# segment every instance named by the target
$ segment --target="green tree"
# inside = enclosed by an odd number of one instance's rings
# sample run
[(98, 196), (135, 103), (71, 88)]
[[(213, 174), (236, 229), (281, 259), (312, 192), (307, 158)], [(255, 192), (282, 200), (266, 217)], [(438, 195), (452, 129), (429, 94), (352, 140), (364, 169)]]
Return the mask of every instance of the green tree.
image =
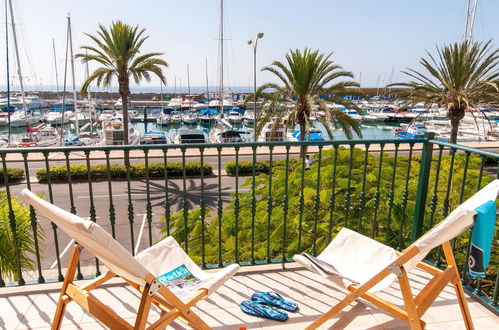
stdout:
[[(252, 216), (253, 196), (251, 176), (243, 185), (238, 195), (232, 193), (230, 203), (224, 206), (220, 220), (216, 208), (205, 207), (205, 217), (201, 216), (201, 207), (190, 209), (186, 215), (181, 211), (173, 213), (169, 219), (170, 234), (183, 244), (188, 240), (189, 254), (197, 263), (201, 263), (201, 256), (204, 251), (206, 265), (219, 264), (219, 255), (222, 263), (237, 261), (244, 262), (282, 259), (284, 253), (287, 259), (297, 253), (306, 252), (319, 255), (342, 227), (347, 227), (392, 247), (403, 249), (411, 244), (412, 224), (418, 190), (420, 155), (405, 156), (400, 154), (396, 157), (386, 153), (374, 155), (360, 149), (339, 147), (335, 156), (335, 150), (323, 150), (321, 162), (313, 162), (309, 170), (304, 171), (300, 159), (290, 159), (287, 172), (285, 162), (274, 160), (272, 170), (272, 182), (269, 181), (269, 172), (259, 174), (255, 179), (255, 213), (254, 222)], [(440, 160), (433, 158), (428, 188), (429, 194), (425, 209), (423, 232), (426, 232), (442, 220), (463, 201), (475, 194), (477, 190), (492, 181), (496, 177), (481, 170), (482, 160), (476, 155), (457, 154), (453, 155), (442, 155)], [(499, 250), (494, 242), (490, 265), (487, 270), (487, 287), (482, 281), (482, 291), (490, 297), (493, 293)], [(465, 232), (454, 241), (456, 259), (461, 270), (466, 261), (469, 233)], [(443, 262), (442, 256), (436, 249), (428, 256), (428, 260)], [(440, 167), (438, 183), (435, 178)], [(466, 182), (463, 186), (463, 176)]]
[[(35, 270), (36, 266), (33, 256), (35, 253), (35, 242), (34, 235), (31, 229), (31, 221), (29, 207), (21, 204), (17, 198), (11, 198), (12, 207), (15, 221), (15, 232), (13, 232), (12, 224), (9, 217), (9, 207), (6, 192), (0, 191), (0, 271), (9, 278), (14, 280), (18, 280), (17, 265), (17, 259), (14, 241), (16, 242), (18, 248), (20, 264), (23, 271), (30, 270)], [(38, 242), (43, 245), (44, 239), (44, 234), (40, 226), (38, 228)]]
[[(337, 108), (329, 107), (326, 102), (328, 101), (343, 105), (349, 108), (357, 109), (356, 105), (342, 96), (359, 94), (349, 87), (359, 87), (359, 84), (353, 81), (336, 81), (341, 78), (353, 78), (353, 73), (344, 70), (330, 59), (333, 53), (323, 54), (306, 48), (302, 50), (290, 50), (286, 57), (286, 62), (274, 61), (271, 66), (264, 67), (261, 71), (268, 71), (275, 75), (282, 84), (266, 83), (257, 90), (256, 97), (263, 99), (262, 107), (264, 111), (260, 112), (254, 134), (259, 134), (267, 122), (273, 118), (276, 123), (286, 123), (288, 128), (292, 129), (298, 124), (300, 128), (300, 137), (303, 142), (308, 135), (310, 130), (309, 119), (316, 103), (319, 110), (324, 112), (326, 116), (317, 118), (325, 127), (330, 138), (332, 139), (332, 129), (341, 125), (347, 137), (352, 138), (352, 131), (361, 137), (361, 132), (359, 124), (344, 112)], [(248, 102), (256, 96), (251, 94), (244, 102)]]
[(421, 58), (420, 63), (425, 69), (423, 73), (410, 68), (403, 72), (411, 78), (411, 82), (391, 84), (391, 86), (405, 87), (397, 91), (400, 98), (408, 101), (406, 108), (422, 102), (428, 107), (435, 105), (447, 108), (447, 117), (450, 121), (451, 129), (450, 142), (456, 143), (459, 123), (465, 115), (465, 108), (476, 108), (480, 103), (495, 102), (499, 101), (499, 49), (493, 47), (490, 41), (485, 43), (466, 41), (447, 45), (442, 48), (437, 47), (437, 58), (427, 51), (428, 59)]
[(86, 33), (94, 42), (97, 46), (83, 46), (81, 48), (89, 52), (88, 54), (77, 54), (76, 57), (81, 58), (83, 63), (94, 61), (98, 62), (102, 66), (97, 69), (86, 79), (81, 88), (81, 93), (85, 95), (90, 84), (95, 80), (98, 86), (109, 87), (113, 77), (117, 77), (123, 108), (123, 121), (125, 136), (125, 144), (128, 144), (128, 97), (130, 93), (129, 86), (130, 77), (132, 77), (137, 85), (143, 78), (149, 83), (152, 74), (156, 75), (164, 84), (166, 80), (162, 70), (168, 66), (167, 62), (159, 57), (164, 54), (157, 52), (142, 54), (139, 52), (141, 47), (148, 37), (144, 35), (145, 29), (141, 29), (137, 26), (133, 27), (119, 20), (112, 23), (112, 25), (108, 28), (100, 24), (96, 35)]

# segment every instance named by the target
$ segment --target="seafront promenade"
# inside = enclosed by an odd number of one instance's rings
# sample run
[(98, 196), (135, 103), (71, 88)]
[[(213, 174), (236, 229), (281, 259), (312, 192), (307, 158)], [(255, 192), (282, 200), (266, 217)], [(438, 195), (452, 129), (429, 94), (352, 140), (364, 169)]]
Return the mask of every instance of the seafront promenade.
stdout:
[[(499, 142), (494, 141), (492, 142), (463, 142), (459, 145), (494, 152), (499, 152)], [(22, 153), (22, 149), (17, 149), (18, 151), (14, 153), (10, 153), (6, 155), (6, 161), (10, 163), (25, 162)], [(183, 157), (182, 148), (180, 144), (176, 149), (170, 145), (167, 154), (169, 159), (177, 159)], [(86, 161), (86, 156), (84, 152), (79, 151), (69, 152), (69, 159), (73, 162)], [(106, 152), (102, 151), (92, 151), (88, 157), (93, 161), (102, 161), (106, 160)], [(28, 154), (27, 158), (29, 162), (41, 162), (45, 161), (44, 154), (42, 152)], [(49, 158), (51, 162), (66, 161), (66, 156), (64, 152), (51, 152)], [(218, 152), (216, 147), (211, 147), (208, 143), (203, 153), (204, 157), (218, 157)], [(129, 153), (129, 159), (144, 159), (144, 152), (141, 150), (135, 150), (131, 145)], [(199, 149), (192, 149), (190, 148), (185, 150), (185, 157), (195, 161), (200, 155)], [(155, 149), (148, 152), (149, 159), (163, 159), (164, 155), (163, 151)], [(109, 158), (115, 161), (124, 159), (124, 151), (109, 151)], [(251, 147), (246, 147), (242, 146), (239, 150), (239, 156), (245, 158), (253, 155), (253, 151)], [(273, 150), (273, 155), (277, 156), (286, 154), (286, 147), (280, 146), (276, 146)], [(228, 156), (235, 156), (234, 148), (224, 148), (221, 152), (222, 158)], [(256, 148), (257, 156), (269, 155), (269, 147)], [(381, 148), (379, 144), (373, 144), (369, 146), (369, 151), (373, 153), (379, 152)], [(395, 151), (395, 145), (388, 144), (383, 148), (384, 152), (391, 153)], [(289, 155), (297, 155), (300, 151), (300, 147), (292, 146), (289, 150)], [(409, 144), (401, 144), (398, 149), (401, 153), (409, 151)], [(318, 147), (311, 146), (307, 149), (310, 154), (318, 152)], [(422, 143), (416, 143), (413, 148), (413, 151), (418, 151), (422, 149)], [(355, 147), (364, 150), (367, 148), (364, 144), (356, 144)], [(324, 150), (330, 149), (332, 146), (324, 146)], [(95, 147), (90, 147), (89, 150), (95, 149)], [(347, 141), (344, 146), (349, 146)], [(439, 148), (434, 145), (434, 149)], [(16, 165), (11, 165), (17, 167)]]

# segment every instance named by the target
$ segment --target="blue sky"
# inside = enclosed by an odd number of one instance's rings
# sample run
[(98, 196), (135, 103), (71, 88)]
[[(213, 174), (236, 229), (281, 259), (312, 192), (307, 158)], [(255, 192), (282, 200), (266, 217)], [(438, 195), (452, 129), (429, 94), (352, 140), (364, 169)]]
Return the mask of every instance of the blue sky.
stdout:
[[(225, 0), (226, 45), (226, 81), (229, 85), (248, 86), (252, 81), (252, 52), (246, 41), (260, 32), (266, 33), (258, 48), (258, 66), (262, 67), (277, 59), (282, 60), (287, 49), (309, 47), (326, 52), (334, 51), (333, 59), (346, 69), (352, 71), (358, 80), (362, 71), (362, 86), (374, 88), (380, 75), (380, 85), (388, 82), (390, 73), (394, 67), (393, 81), (402, 81), (406, 78), (399, 72), (405, 67), (418, 68), (418, 58), (425, 55), (425, 49), (434, 52), (435, 46), (460, 40), (464, 29), (466, 0), (420, 0), (416, 1), (398, 0), (308, 0)], [(75, 49), (90, 42), (82, 33), (95, 31), (99, 22), (105, 25), (117, 19), (146, 28), (150, 38), (145, 44), (144, 51), (161, 51), (170, 65), (166, 72), (169, 86), (173, 86), (175, 76), (178, 85), (187, 86), (187, 64), (190, 65), (191, 86), (205, 86), (205, 60), (207, 60), (210, 85), (217, 85), (217, 74), (219, 14), (219, 0), (119, 0), (79, 0), (13, 0), (21, 40), (23, 75), (29, 77), (29, 84), (55, 85), (55, 78), (51, 38), (55, 38), (60, 85), (62, 83), (67, 12), (71, 12)], [(475, 38), (479, 40), (499, 40), (499, 0), (480, 0), (475, 27)], [(83, 66), (77, 62), (77, 86), (84, 79)], [(269, 73), (258, 73), (259, 83), (274, 80)], [(5, 84), (5, 63), (0, 68), (0, 86)], [(15, 70), (13, 53), (11, 51), (11, 73)], [(159, 82), (155, 80), (148, 85), (144, 82), (141, 86), (158, 86)], [(0, 58), (5, 58), (5, 48), (1, 46)], [(4, 44), (5, 35), (2, 28), (0, 43)]]

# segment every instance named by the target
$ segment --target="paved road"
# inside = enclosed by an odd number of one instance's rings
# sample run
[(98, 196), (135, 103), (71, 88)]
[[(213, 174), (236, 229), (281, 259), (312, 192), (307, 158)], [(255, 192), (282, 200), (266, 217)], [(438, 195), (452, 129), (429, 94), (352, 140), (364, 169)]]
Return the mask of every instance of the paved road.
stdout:
[[(122, 181), (112, 182), (112, 192), (113, 202), (116, 212), (116, 222), (115, 227), (117, 239), (128, 249), (132, 250), (132, 239), (131, 226), (133, 229), (134, 251), (139, 252), (149, 245), (149, 227), (146, 215), (146, 207), (147, 197), (145, 181), (133, 181), (131, 188), (131, 198), (134, 214), (134, 223), (130, 225), (128, 217), (128, 194), (127, 183)], [(185, 196), (189, 210), (200, 203), (200, 179), (187, 179), (185, 190), (181, 179), (171, 179), (169, 183), (169, 199), (172, 213), (180, 210)], [(165, 192), (163, 180), (150, 180), (150, 198), (153, 213), (151, 230), (153, 243), (157, 241), (163, 236), (159, 231), (166, 226), (162, 220), (165, 216)], [(109, 221), (109, 209), (110, 203), (107, 182), (96, 182), (92, 184), (93, 198), (98, 223), (111, 234), (111, 225)], [(45, 218), (39, 217), (39, 223), (45, 233), (46, 239), (43, 249), (42, 269), (56, 269), (56, 254), (55, 239), (52, 227)], [(90, 197), (87, 183), (73, 183), (73, 190), (75, 207), (78, 215), (84, 217), (90, 217)], [(205, 179), (205, 203), (211, 210), (212, 215), (216, 215), (216, 209), (219, 194), (217, 177), (210, 177)], [(70, 201), (68, 184), (52, 184), (54, 204), (68, 210), (70, 209)], [(220, 193), (225, 207), (231, 200), (231, 196), (235, 191), (235, 178), (223, 175)], [(69, 247), (73, 242), (61, 231), (57, 229), (59, 248), (62, 266), (68, 263)], [(32, 192), (43, 194), (44, 198), (49, 199), (48, 185), (36, 183), (32, 185)], [(12, 196), (18, 196), (20, 192), (25, 186), (21, 184), (12, 187)], [(82, 265), (93, 264), (93, 258), (84, 254), (81, 261)], [(249, 189), (245, 187), (238, 190), (245, 193)], [(238, 181), (242, 184), (246, 179), (241, 177)]]

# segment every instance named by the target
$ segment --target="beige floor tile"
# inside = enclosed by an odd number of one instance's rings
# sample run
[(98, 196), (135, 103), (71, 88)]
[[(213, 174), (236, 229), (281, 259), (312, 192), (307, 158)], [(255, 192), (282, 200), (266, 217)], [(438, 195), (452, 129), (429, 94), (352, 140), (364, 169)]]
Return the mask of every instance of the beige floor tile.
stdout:
[(256, 292), (265, 291), (274, 291), (280, 294), (284, 297), (293, 300), (300, 300), (304, 298), (304, 292), (297, 287), (295, 279), (293, 277), (291, 272), (285, 272), (281, 273), (275, 272), (270, 272), (266, 273), (256, 274), (246, 277), (245, 281), (249, 292), (249, 296)]
[[(24, 318), (18, 326), (20, 328), (24, 327), (29, 328), (49, 327), (51, 324), (56, 310), (57, 302), (59, 298), (59, 293), (50, 293), (45, 294), (41, 294), (30, 296), (31, 302), (31, 308), (25, 313)], [(73, 302), (74, 303), (69, 303), (66, 309), (62, 323), (64, 326), (68, 325), (78, 325), (81, 318), (85, 311), (77, 304)]]
[[(431, 307), (427, 311), (425, 314), (424, 319), (431, 323), (437, 323), (458, 321), (462, 321), (462, 315), (459, 306), (455, 297), (452, 299), (437, 299)], [(486, 312), (482, 309), (476, 306), (477, 302), (473, 302), (468, 299), (468, 304), (472, 318), (475, 319), (491, 316), (491, 313)]]
[[(294, 313), (288, 313), (289, 319), (285, 322), (281, 324), (274, 321), (266, 320), (262, 321), (262, 328), (267, 329), (275, 328), (296, 329), (303, 329), (314, 321), (335, 304), (338, 300), (326, 300), (322, 301), (316, 300), (307, 300), (300, 303), (300, 310)], [(368, 306), (362, 303), (358, 303), (353, 306), (350, 306), (328, 321), (320, 329), (383, 329), (377, 323), (375, 318), (371, 314)]]
[[(241, 325), (251, 329), (265, 328), (272, 329), (302, 329), (345, 297), (345, 292), (335, 287), (325, 279), (309, 271), (297, 268), (280, 272), (268, 266), (251, 268), (243, 273), (234, 277), (207, 299), (200, 302), (193, 308), (209, 325), (217, 329), (238, 329)], [(17, 292), (10, 296), (4, 295), (0, 300), (0, 329), (48, 329), (51, 323), (59, 294), (58, 292), (43, 293), (39, 290), (31, 295), (28, 290), (25, 296)], [(366, 302), (358, 302), (346, 308), (323, 325), (320, 329), (408, 329), (408, 325)], [(277, 291), (286, 298), (298, 302), (300, 309), (295, 313), (289, 313), (289, 319), (283, 323), (246, 315), (240, 309), (239, 304), (244, 300), (250, 299), (252, 293), (258, 291)], [(453, 288), (449, 286), (443, 291), (434, 304), (423, 317), (428, 329), (465, 329)], [(121, 285), (112, 285), (107, 287), (96, 289), (93, 293), (129, 323), (134, 324), (140, 299), (138, 293), (129, 286)], [(63, 322), (63, 329), (101, 329), (105, 328), (92, 316), (75, 303), (69, 303)], [(472, 316), (477, 329), (496, 329), (499, 319), (476, 301), (468, 299)], [(415, 295), (427, 283), (429, 275), (414, 269), (410, 275)], [(394, 283), (391, 287), (378, 295), (403, 307), (398, 284)], [(154, 307), (150, 314), (149, 324), (156, 321), (160, 314)], [(176, 329), (183, 329), (187, 328), (182, 322), (176, 322), (169, 328)]]
[[(233, 307), (231, 308), (227, 308), (223, 310), (201, 311), (196, 311), (199, 316), (211, 327), (214, 329), (239, 329), (242, 325), (248, 329), (260, 329), (261, 318), (259, 318), (248, 315), (242, 312), (239, 307)], [(187, 329), (186, 325), (180, 321), (176, 321), (167, 329)]]
[[(486, 329), (497, 329), (499, 326), (499, 318), (477, 318), (473, 319), (473, 323), (476, 330)], [(438, 324), (441, 328), (439, 329), (452, 330), (465, 330), (466, 328), (463, 321), (446, 322)]]
[(13, 329), (19, 326), (28, 326), (28, 323), (24, 316), (31, 307), (34, 300), (34, 296), (17, 295), (13, 295), (9, 297), (0, 298), (0, 328), (5, 329)]
[(304, 299), (328, 299), (340, 297), (341, 298), (345, 296), (344, 292), (334, 286), (326, 279), (316, 274), (306, 270), (299, 270), (294, 272), (287, 272), (282, 275), (294, 280), (293, 284), (285, 289), (286, 294), (297, 299), (303, 300)]
[(250, 297), (247, 286), (246, 287), (245, 277), (241, 276), (235, 276), (218, 289), (207, 298), (197, 303), (195, 306), (201, 309), (206, 310), (211, 310), (220, 308), (224, 308), (237, 307), (244, 300), (249, 300)]

